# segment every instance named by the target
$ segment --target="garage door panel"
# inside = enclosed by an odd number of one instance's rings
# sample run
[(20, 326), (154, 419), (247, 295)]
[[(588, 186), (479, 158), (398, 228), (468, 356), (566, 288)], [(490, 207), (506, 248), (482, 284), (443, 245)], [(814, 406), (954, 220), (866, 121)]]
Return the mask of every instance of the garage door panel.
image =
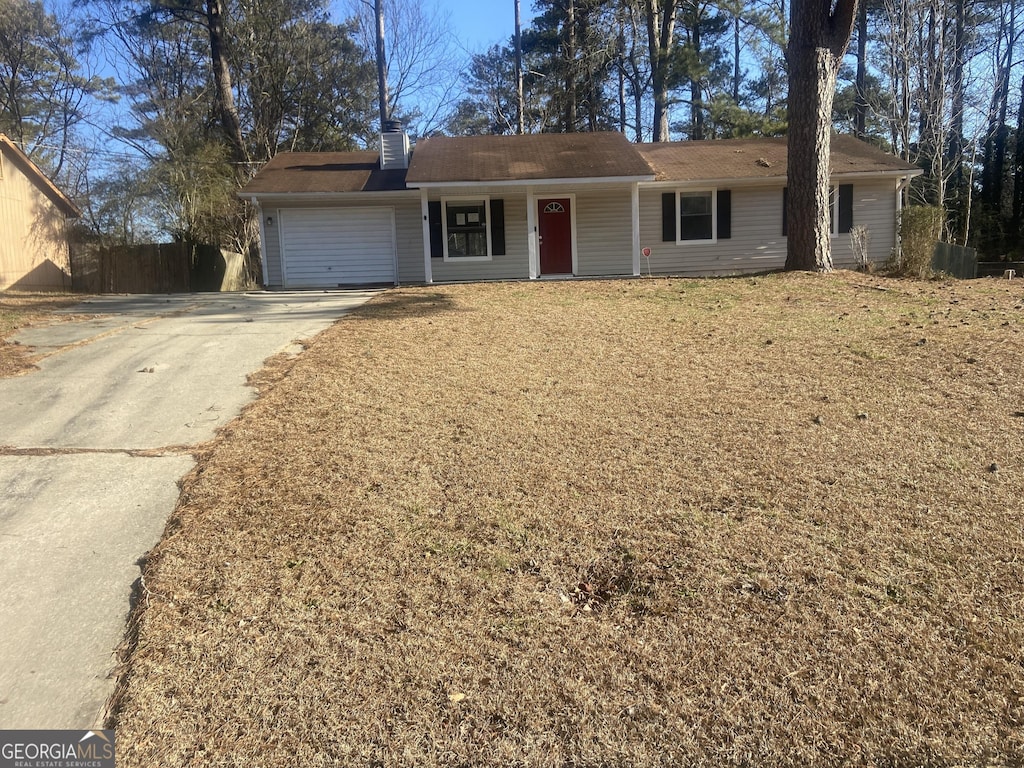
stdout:
[(395, 281), (394, 213), (391, 208), (347, 208), (343, 209), (289, 209), (281, 211), (283, 261), (285, 265), (285, 285), (289, 287), (333, 287), (339, 285), (367, 283), (390, 283)]

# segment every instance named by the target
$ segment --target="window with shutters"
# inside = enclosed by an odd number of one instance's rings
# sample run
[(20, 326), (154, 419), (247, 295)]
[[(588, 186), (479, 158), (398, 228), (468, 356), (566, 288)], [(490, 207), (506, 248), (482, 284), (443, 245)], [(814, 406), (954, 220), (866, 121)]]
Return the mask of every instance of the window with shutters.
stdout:
[(679, 190), (662, 192), (662, 242), (674, 242), (678, 245), (698, 243), (713, 243), (731, 238), (732, 194), (730, 189), (712, 189), (708, 190)]
[(444, 244), (444, 259), (449, 260), (489, 260), (491, 256), (491, 237), (488, 212), (488, 198), (446, 198), (442, 200), (443, 212), (442, 220)]
[(678, 196), (679, 230), (679, 241), (715, 241), (715, 208), (713, 191), (698, 191), (696, 192), (680, 192)]

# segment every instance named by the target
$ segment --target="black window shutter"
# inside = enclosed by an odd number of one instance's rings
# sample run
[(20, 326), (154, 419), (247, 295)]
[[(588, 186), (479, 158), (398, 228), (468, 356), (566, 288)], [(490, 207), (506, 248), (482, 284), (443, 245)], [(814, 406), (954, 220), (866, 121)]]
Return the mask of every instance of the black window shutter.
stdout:
[(430, 201), (428, 204), (428, 219), (430, 234), (430, 254), (431, 258), (443, 258), (443, 252), (442, 205), (440, 201)]
[(717, 239), (731, 239), (731, 190), (717, 190)]
[(782, 235), (787, 237), (788, 231), (787, 223), (788, 207), (788, 188), (784, 186), (783, 191), (782, 225)]
[(676, 209), (676, 192), (667, 192), (662, 194), (662, 208), (663, 242), (674, 242), (677, 240)]
[(853, 225), (853, 184), (844, 184), (839, 186), (839, 233), (849, 233)]
[(490, 199), (490, 206), (491, 233), (492, 249), (493, 256), (500, 256), (505, 255), (506, 251), (505, 238), (505, 227), (503, 199)]

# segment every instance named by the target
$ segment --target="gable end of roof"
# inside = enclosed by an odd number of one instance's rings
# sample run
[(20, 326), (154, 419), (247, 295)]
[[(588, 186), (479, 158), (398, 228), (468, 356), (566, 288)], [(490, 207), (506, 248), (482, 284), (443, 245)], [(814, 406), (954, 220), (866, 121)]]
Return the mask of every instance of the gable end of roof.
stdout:
[(72, 200), (56, 186), (28, 156), (5, 134), (0, 133), (0, 152), (4, 152), (36, 185), (68, 218), (80, 218), (82, 213)]

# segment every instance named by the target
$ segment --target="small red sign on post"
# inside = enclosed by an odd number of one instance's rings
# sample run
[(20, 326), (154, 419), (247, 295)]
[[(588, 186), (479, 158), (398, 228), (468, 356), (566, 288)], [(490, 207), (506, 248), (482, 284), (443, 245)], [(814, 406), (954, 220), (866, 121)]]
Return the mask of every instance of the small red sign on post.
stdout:
[(651, 254), (651, 250), (649, 247), (646, 247), (642, 248), (642, 254), (645, 258), (649, 258)]

